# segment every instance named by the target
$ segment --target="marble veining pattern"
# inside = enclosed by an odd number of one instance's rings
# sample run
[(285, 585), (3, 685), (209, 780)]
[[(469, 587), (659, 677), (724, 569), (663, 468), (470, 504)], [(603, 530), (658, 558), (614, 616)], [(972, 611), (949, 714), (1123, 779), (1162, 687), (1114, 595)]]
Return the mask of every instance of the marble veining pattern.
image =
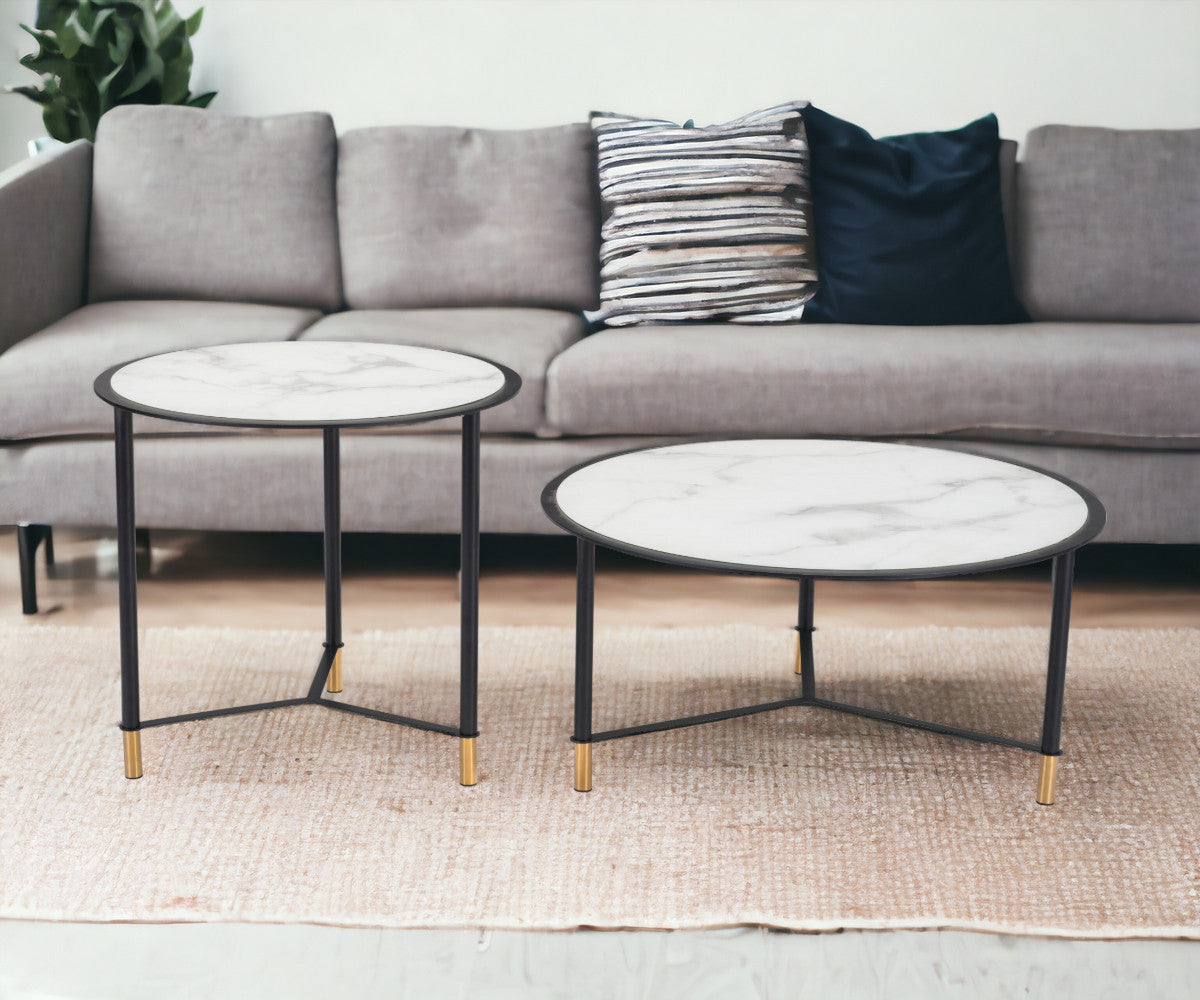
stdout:
[(615, 540), (677, 556), (744, 566), (834, 572), (895, 571), (957, 566), (1011, 557), (1059, 542), (1083, 526), (1088, 515), (1085, 499), (1062, 482), (1009, 463), (952, 451), (892, 444), (828, 440), (744, 440), (675, 445), (614, 457), (571, 474), (557, 488), (558, 507), (578, 524)]
[(112, 389), (135, 404), (184, 414), (270, 423), (277, 421), (336, 422), (403, 416), (471, 405), (504, 387), (504, 373), (486, 361), (449, 352), (410, 346), (368, 343), (304, 341), (236, 344), (178, 351), (136, 361), (112, 375)]

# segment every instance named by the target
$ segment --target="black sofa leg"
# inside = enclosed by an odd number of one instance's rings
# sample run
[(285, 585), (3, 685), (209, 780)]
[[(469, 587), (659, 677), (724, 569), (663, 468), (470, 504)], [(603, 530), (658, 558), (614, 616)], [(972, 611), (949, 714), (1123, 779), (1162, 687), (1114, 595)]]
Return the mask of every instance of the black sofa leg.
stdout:
[(53, 563), (53, 546), (50, 526), (38, 524), (18, 524), (17, 531), (23, 613), (29, 616), (37, 612), (35, 558), (38, 546), (46, 542), (46, 555), (48, 564)]

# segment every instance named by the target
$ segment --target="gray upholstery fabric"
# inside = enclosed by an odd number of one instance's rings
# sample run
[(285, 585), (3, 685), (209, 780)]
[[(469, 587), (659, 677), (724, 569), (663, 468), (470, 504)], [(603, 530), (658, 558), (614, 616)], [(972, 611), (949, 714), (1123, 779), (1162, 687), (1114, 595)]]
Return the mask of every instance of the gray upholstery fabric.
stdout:
[(549, 367), (547, 412), (551, 424), (567, 434), (725, 434), (848, 435), (951, 434), (1012, 440), (1190, 447), (1200, 445), (1200, 408), (1196, 402), (1200, 373), (1200, 324), (1032, 324), (1004, 326), (896, 327), (793, 325), (748, 332), (719, 325), (602, 331), (569, 348)]
[[(485, 433), (510, 432), (536, 433), (544, 428), (545, 374), (551, 359), (583, 335), (584, 323), (580, 314), (532, 308), (451, 308), (412, 310), (357, 310), (326, 317), (300, 335), (305, 340), (367, 341), (415, 345), (478, 355), (508, 366), (522, 377), (522, 387), (514, 399), (481, 413), (481, 428)], [(460, 425), (458, 417), (448, 421), (419, 425), (421, 430)]]
[(1016, 275), (1017, 227), (1017, 163), (1018, 145), (1014, 140), (1001, 139), (998, 157), (999, 162), (1002, 208), (1006, 234), (1007, 250), (1012, 273)]
[[(319, 530), (321, 526), (321, 442), (319, 432), (272, 436), (192, 437), (184, 450), (178, 438), (140, 438), (135, 445), (138, 523), (147, 527), (223, 530)], [(1022, 461), (1064, 474), (1093, 490), (1107, 507), (1108, 521), (1100, 540), (1115, 542), (1200, 543), (1200, 452), (1057, 447), (965, 441), (945, 444)], [(342, 519), (346, 531), (453, 532), (458, 531), (460, 442), (456, 434), (367, 435), (347, 433), (343, 436)], [(0, 523), (32, 522), (113, 528), (115, 512), (112, 441), (97, 439), (65, 439), (0, 449)], [(541, 487), (561, 471), (595, 456), (661, 442), (654, 438), (595, 438), (555, 441), (485, 437), (481, 449), (481, 524), (483, 531), (551, 534), (559, 531), (540, 510)]]
[(351, 308), (378, 309), (436, 306), (530, 305), (571, 309), (597, 305), (597, 219), (594, 144), (589, 126), (580, 124), (542, 129), (507, 131), (416, 126), (361, 129), (344, 134), (339, 141), (338, 206), (346, 302)]
[(1034, 129), (1027, 138), (1019, 178), (1019, 291), (1033, 319), (1161, 321), (1200, 322), (1200, 129), (1127, 131), (1054, 125)]
[[(381, 307), (316, 320), (342, 302), (331, 123), (323, 114), (236, 120), (190, 109), (133, 107), (107, 115), (95, 153), (80, 142), (0, 174), (0, 441), (0, 521), (113, 526), (112, 411), (91, 392), (95, 375), (121, 360), (189, 346), (301, 336), (419, 343), (494, 357), (521, 372), (526, 384), (516, 399), (484, 416), (482, 524), (485, 531), (556, 532), (537, 502), (543, 484), (565, 468), (590, 457), (682, 434), (941, 436), (949, 446), (1012, 457), (1062, 473), (1095, 490), (1109, 510), (1103, 541), (1200, 542), (1200, 308), (1200, 132), (1133, 132), (1051, 127), (1032, 132), (1017, 176), (1019, 225), (1014, 227), (1010, 146), (1000, 149), (1009, 240), (1017, 233), (1024, 299), (1036, 316), (1161, 318), (1171, 323), (1095, 321), (941, 329), (798, 325), (749, 331), (717, 325), (605, 331), (581, 341), (578, 315), (519, 308), (423, 309), (434, 304), (593, 306), (596, 294), (593, 153), (586, 125), (511, 134), (454, 129), (372, 129), (344, 136), (338, 182), (347, 272), (355, 271), (356, 305)], [(320, 434), (239, 432), (137, 418), (138, 524), (197, 529), (316, 530), (321, 526)], [(346, 434), (343, 443), (343, 525), (349, 531), (457, 531), (460, 440), (455, 433), (413, 429)], [(93, 299), (125, 295), (165, 301), (108, 301), (81, 308), (91, 193)], [(543, 398), (550, 422), (583, 438), (541, 441)]]
[(265, 118), (230, 117), (190, 108), (167, 106), (121, 106), (106, 114), (99, 125), (95, 150), (90, 261), (90, 299), (96, 301), (126, 298), (187, 298), (267, 303), (336, 309), (341, 297), (335, 190), (336, 141), (332, 121), (327, 114), (311, 113)]
[[(150, 437), (135, 440), (136, 507), (138, 526), (212, 530), (320, 530), (322, 525), (322, 444), (320, 431), (199, 437)], [(459, 434), (347, 433), (341, 436), (341, 512), (344, 531), (457, 532), (460, 526), (461, 442)], [(116, 523), (112, 440), (61, 439), (0, 449), (0, 524), (24, 521), (109, 528)], [(540, 494), (546, 483), (560, 472), (595, 456), (654, 441), (606, 438), (564, 441), (485, 436), (481, 445), (481, 528), (491, 532), (558, 533), (540, 507)]]
[[(90, 304), (19, 343), (0, 356), (0, 441), (85, 433), (113, 434), (113, 410), (93, 392), (93, 382), (103, 371), (116, 364), (155, 353), (234, 342), (287, 340), (321, 315), (312, 310), (233, 303), (158, 301), (134, 301)], [(175, 433), (190, 425), (139, 417), (134, 422), (135, 432), (164, 431)], [(212, 427), (192, 429), (211, 432)]]
[(83, 299), (92, 167), (92, 145), (82, 141), (49, 151), (0, 173), (0, 352), (79, 306)]

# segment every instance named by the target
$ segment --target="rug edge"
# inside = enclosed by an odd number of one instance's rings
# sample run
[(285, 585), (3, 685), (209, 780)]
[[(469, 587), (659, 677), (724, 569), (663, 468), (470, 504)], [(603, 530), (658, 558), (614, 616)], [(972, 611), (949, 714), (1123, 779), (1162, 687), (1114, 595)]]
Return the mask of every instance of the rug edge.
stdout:
[(1157, 940), (1200, 941), (1200, 927), (1171, 926), (1129, 929), (1105, 928), (1091, 930), (1049, 927), (1037, 925), (1021, 926), (999, 922), (941, 921), (930, 919), (781, 922), (749, 919), (717, 922), (688, 921), (669, 927), (649, 925), (549, 922), (490, 921), (485, 923), (450, 921), (407, 924), (384, 924), (376, 922), (327, 919), (292, 920), (279, 918), (202, 916), (194, 919), (157, 920), (105, 918), (73, 918), (9, 912), (0, 914), (0, 922), (58, 923), (76, 925), (234, 925), (313, 926), (363, 930), (570, 933), (578, 931), (668, 933), (678, 931), (712, 932), (737, 929), (760, 929), (777, 933), (802, 934), (835, 934), (847, 932), (940, 931), (1064, 940), (1109, 941)]

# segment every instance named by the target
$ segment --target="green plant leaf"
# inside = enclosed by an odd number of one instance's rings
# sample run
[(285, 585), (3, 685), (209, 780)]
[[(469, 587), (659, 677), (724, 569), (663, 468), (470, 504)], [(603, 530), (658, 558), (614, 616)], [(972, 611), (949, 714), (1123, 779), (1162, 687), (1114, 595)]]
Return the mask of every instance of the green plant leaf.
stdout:
[(6, 87), (6, 92), (23, 95), (38, 104), (48, 104), (52, 102), (54, 97), (43, 90), (31, 87), (19, 86)]
[(115, 14), (112, 23), (112, 36), (109, 42), (109, 56), (113, 65), (120, 66), (129, 58), (135, 39), (135, 31), (128, 22), (121, 20)]
[(188, 97), (191, 72), (191, 54), (189, 50), (187, 53), (165, 63), (162, 81), (162, 103), (173, 104), (185, 103)]
[(98, 9), (93, 3), (83, 2), (78, 4), (74, 12), (74, 16), (77, 20), (81, 28), (89, 35), (93, 34), (95, 21), (98, 15)]
[(186, 24), (175, 9), (170, 0), (165, 0), (161, 8), (154, 13), (154, 17), (160, 39), (164, 39), (175, 32), (181, 30), (186, 34)]
[(153, 7), (153, 0), (148, 0), (148, 6), (144, 7), (140, 16), (134, 23), (140, 36), (148, 50), (154, 51), (158, 48), (160, 41), (158, 30), (158, 24)]
[(102, 44), (107, 44), (114, 29), (116, 13), (110, 8), (98, 10), (89, 28), (91, 34), (94, 40), (93, 44), (98, 47)]
[(78, 137), (89, 137), (89, 133), (94, 134), (94, 128), (102, 109), (95, 81), (88, 66), (72, 65), (60, 78), (60, 85), (62, 92), (68, 103), (67, 108), (69, 115), (77, 119)]
[(121, 92), (127, 85), (132, 73), (128, 63), (122, 62), (117, 65), (107, 74), (96, 81), (97, 93), (101, 109), (106, 110), (114, 106), (117, 102), (113, 95)]
[(49, 76), (59, 74), (72, 65), (70, 61), (61, 56), (50, 55), (42, 56), (27, 55), (18, 61), (21, 65), (37, 73)]
[[(54, 36), (50, 34), (36, 31), (21, 23), (19, 26), (38, 41), (39, 49), (35, 57), (36, 58), (46, 54), (60, 54), (61, 50)], [(28, 54), (24, 59), (31, 58)]]
[(61, 47), (62, 53), (67, 59), (75, 59), (85, 46), (90, 46), (91, 38), (82, 33), (77, 23), (66, 21), (56, 30), (56, 36)]
[(166, 63), (182, 58), (187, 60), (190, 65), (191, 55), (191, 49), (181, 25), (179, 29), (169, 35), (160, 38), (160, 42), (157, 51)]
[(37, 29), (20, 26), (38, 41), (38, 52), (21, 57), (20, 64), (40, 76), (42, 87), (9, 88), (43, 106), (43, 118), (50, 135), (68, 141), (75, 138), (93, 139), (100, 116), (112, 107), (124, 103), (172, 103), (206, 108), (216, 92), (193, 96), (189, 92), (193, 58), (189, 39), (201, 26), (202, 8), (184, 20), (169, 0), (39, 0), (35, 21)]
[[(161, 57), (156, 52), (148, 52), (144, 63), (137, 70), (132, 79), (117, 96), (118, 100), (135, 96), (141, 91), (152, 86), (161, 87), (163, 64)], [(157, 103), (159, 102), (138, 101), (130, 103)]]
[(43, 122), (49, 135), (54, 138), (64, 142), (69, 142), (81, 137), (72, 126), (72, 121), (64, 105), (57, 103), (46, 107), (43, 113)]
[(35, 26), (41, 29), (51, 29), (64, 22), (75, 10), (78, 0), (39, 0), (35, 16)]

